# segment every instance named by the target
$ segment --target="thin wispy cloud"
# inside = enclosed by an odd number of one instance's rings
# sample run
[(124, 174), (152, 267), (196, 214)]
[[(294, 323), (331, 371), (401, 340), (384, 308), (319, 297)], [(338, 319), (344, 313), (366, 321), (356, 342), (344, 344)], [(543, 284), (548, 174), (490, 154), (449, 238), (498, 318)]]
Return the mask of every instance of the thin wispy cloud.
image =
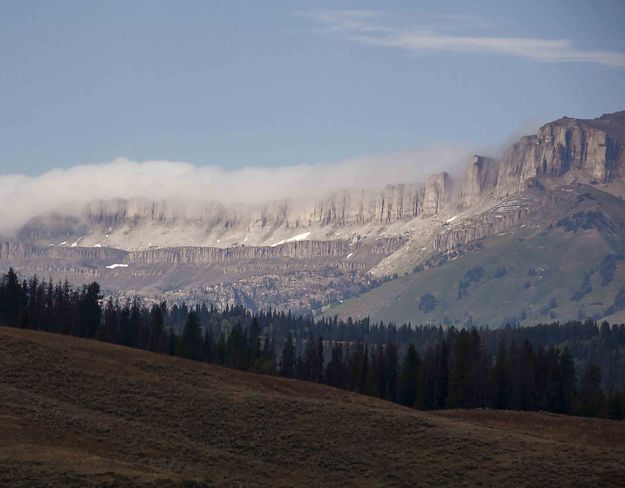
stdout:
[[(321, 31), (340, 36), (348, 40), (367, 45), (394, 48), (418, 53), (449, 52), (508, 55), (539, 62), (561, 63), (565, 62), (592, 63), (617, 68), (625, 68), (625, 53), (606, 50), (591, 50), (579, 48), (570, 39), (557, 39), (489, 36), (485, 35), (464, 35), (456, 33), (462, 27), (449, 16), (427, 25), (419, 25), (408, 28), (392, 22), (389, 17), (380, 12), (365, 10), (314, 10), (302, 14), (313, 21)], [(476, 26), (483, 28), (483, 23), (474, 20), (470, 23), (474, 32)]]

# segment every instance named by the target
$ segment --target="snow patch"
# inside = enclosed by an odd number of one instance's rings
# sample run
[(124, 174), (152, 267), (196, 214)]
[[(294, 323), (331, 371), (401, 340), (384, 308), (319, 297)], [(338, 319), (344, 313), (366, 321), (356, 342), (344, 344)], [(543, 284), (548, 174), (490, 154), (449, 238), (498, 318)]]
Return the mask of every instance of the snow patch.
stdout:
[(67, 244), (67, 241), (64, 241), (60, 243), (59, 242), (59, 246), (62, 246)]
[(456, 215), (446, 220), (446, 223), (450, 223), (456, 220), (458, 216), (459, 215)]
[(349, 253), (346, 257), (346, 259), (348, 259), (352, 257), (353, 253)]
[(130, 265), (126, 264), (113, 264), (105, 267), (108, 269), (125, 268), (126, 268)]
[(311, 233), (312, 232), (304, 232), (306, 233), (299, 234), (290, 238), (280, 241), (272, 245), (271, 247), (274, 247), (285, 243), (299, 241), (305, 240)]
[(93, 246), (96, 248), (100, 248), (102, 247), (101, 243), (98, 243)]
[(80, 238), (79, 238), (73, 243), (71, 245), (72, 248), (77, 247), (82, 238), (81, 236)]

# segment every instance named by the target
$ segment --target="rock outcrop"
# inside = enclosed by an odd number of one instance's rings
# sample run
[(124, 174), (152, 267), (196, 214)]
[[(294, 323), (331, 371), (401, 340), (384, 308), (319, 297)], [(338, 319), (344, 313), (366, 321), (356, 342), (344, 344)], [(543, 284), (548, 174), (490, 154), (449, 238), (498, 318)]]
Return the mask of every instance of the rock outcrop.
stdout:
[(502, 232), (522, 222), (524, 218), (532, 211), (528, 205), (524, 204), (516, 205), (502, 212), (495, 210), (483, 215), (464, 221), (459, 225), (445, 230), (439, 233), (434, 236), (433, 247), (437, 252), (445, 252), (466, 245), (470, 243)]
[(120, 260), (125, 258), (128, 254), (126, 251), (117, 249), (101, 248), (69, 247), (42, 247), (34, 244), (22, 242), (0, 242), (0, 259), (7, 260), (15, 260), (39, 258), (64, 259), (115, 259)]
[(424, 196), (422, 213), (427, 216), (436, 214), (443, 210), (452, 194), (452, 182), (448, 172), (443, 172), (429, 177), (426, 184)]
[(0, 260), (29, 260), (41, 258), (72, 260), (70, 259), (81, 259), (107, 261), (115, 261), (115, 263), (133, 263), (154, 264), (158, 263), (207, 265), (218, 263), (235, 263), (240, 261), (265, 260), (284, 258), (303, 260), (318, 258), (341, 258), (364, 255), (388, 255), (400, 249), (407, 241), (402, 235), (390, 238), (382, 238), (374, 240), (350, 241), (343, 240), (321, 241), (306, 240), (286, 243), (276, 246), (243, 246), (226, 248), (185, 246), (134, 251), (127, 251), (116, 249), (100, 248), (39, 246), (34, 244), (18, 242), (0, 242)]
[(577, 175), (586, 178), (592, 182), (608, 183), (616, 179), (625, 177), (625, 111), (613, 114), (605, 115), (593, 120), (583, 120), (566, 117), (541, 127), (537, 135), (523, 137), (503, 154), (500, 174), (497, 184), (497, 195), (507, 195), (521, 191), (536, 178), (562, 176), (571, 171)]
[(272, 247), (262, 246), (226, 248), (204, 247), (180, 247), (135, 251), (129, 252), (128, 261), (132, 263), (138, 262), (151, 264), (156, 263), (205, 264), (223, 263), (242, 260), (263, 259), (272, 259), (283, 257), (306, 259), (317, 257), (336, 257), (345, 256), (351, 252), (355, 252), (355, 245), (347, 241), (298, 241)]
[(475, 155), (468, 167), (464, 179), (462, 189), (458, 198), (458, 208), (467, 208), (476, 202), (482, 195), (496, 186), (498, 181), (500, 163), (495, 159), (483, 156)]
[(84, 211), (64, 224), (68, 227), (83, 220), (91, 224), (113, 227), (125, 224), (138, 225), (141, 221), (164, 222), (191, 222), (209, 228), (216, 226), (229, 228), (237, 226), (246, 231), (252, 231), (283, 226), (291, 228), (304, 228), (316, 224), (324, 226), (375, 223), (391, 223), (404, 219), (410, 219), (419, 215), (422, 211), (425, 188), (421, 183), (388, 185), (379, 191), (371, 190), (346, 190), (334, 193), (327, 197), (311, 201), (286, 200), (256, 205), (224, 205), (218, 202), (198, 203), (186, 203), (166, 201), (152, 201), (140, 198), (99, 201), (90, 203)]
[(405, 239), (400, 237), (385, 239), (378, 239), (370, 243), (335, 240), (331, 241), (302, 241), (286, 243), (276, 246), (257, 246), (229, 248), (201, 247), (181, 247), (134, 251), (128, 253), (128, 262), (158, 263), (209, 264), (259, 259), (273, 259), (283, 257), (299, 259), (326, 258), (332, 258), (343, 257), (361, 252), (375, 254), (391, 254), (403, 246)]

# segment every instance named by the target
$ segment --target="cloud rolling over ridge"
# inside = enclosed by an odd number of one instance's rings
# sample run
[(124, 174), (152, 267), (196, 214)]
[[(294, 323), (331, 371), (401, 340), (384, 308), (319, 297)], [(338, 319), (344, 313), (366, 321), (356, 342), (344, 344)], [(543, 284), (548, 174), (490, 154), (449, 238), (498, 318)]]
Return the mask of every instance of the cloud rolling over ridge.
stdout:
[(153, 200), (174, 200), (192, 203), (217, 201), (225, 204), (234, 203), (253, 204), (291, 198), (304, 199), (320, 198), (333, 191), (349, 188), (380, 188), (386, 184), (405, 183), (424, 180), (429, 174), (442, 171), (456, 171), (469, 153), (467, 147), (453, 146), (432, 146), (390, 154), (359, 157), (331, 163), (307, 164), (279, 167), (247, 167), (230, 171), (218, 166), (197, 166), (186, 162), (158, 161), (135, 162), (121, 157), (109, 163), (80, 165), (65, 169), (56, 169), (37, 176), (19, 175), (0, 175), (0, 233), (10, 235), (34, 216), (67, 206), (78, 207), (92, 201), (119, 198), (145, 198)]

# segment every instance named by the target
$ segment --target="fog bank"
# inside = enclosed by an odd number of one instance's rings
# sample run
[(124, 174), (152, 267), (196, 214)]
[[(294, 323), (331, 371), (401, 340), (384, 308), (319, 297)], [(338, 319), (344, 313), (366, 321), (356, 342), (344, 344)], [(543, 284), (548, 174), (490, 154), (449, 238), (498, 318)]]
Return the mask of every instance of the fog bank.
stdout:
[(252, 204), (288, 198), (309, 199), (322, 197), (333, 191), (349, 188), (377, 189), (387, 184), (406, 183), (424, 180), (430, 174), (442, 171), (458, 172), (469, 154), (467, 147), (451, 146), (432, 146), (391, 154), (360, 157), (329, 163), (307, 164), (279, 167), (252, 167), (230, 170), (217, 166), (199, 166), (184, 162), (164, 161), (135, 162), (120, 157), (109, 163), (80, 165), (65, 169), (56, 169), (37, 176), (17, 175), (0, 175), (0, 234), (11, 235), (32, 217), (68, 205), (77, 207), (90, 201), (139, 197), (156, 200), (169, 199), (198, 202), (218, 201), (226, 204), (237, 203)]

